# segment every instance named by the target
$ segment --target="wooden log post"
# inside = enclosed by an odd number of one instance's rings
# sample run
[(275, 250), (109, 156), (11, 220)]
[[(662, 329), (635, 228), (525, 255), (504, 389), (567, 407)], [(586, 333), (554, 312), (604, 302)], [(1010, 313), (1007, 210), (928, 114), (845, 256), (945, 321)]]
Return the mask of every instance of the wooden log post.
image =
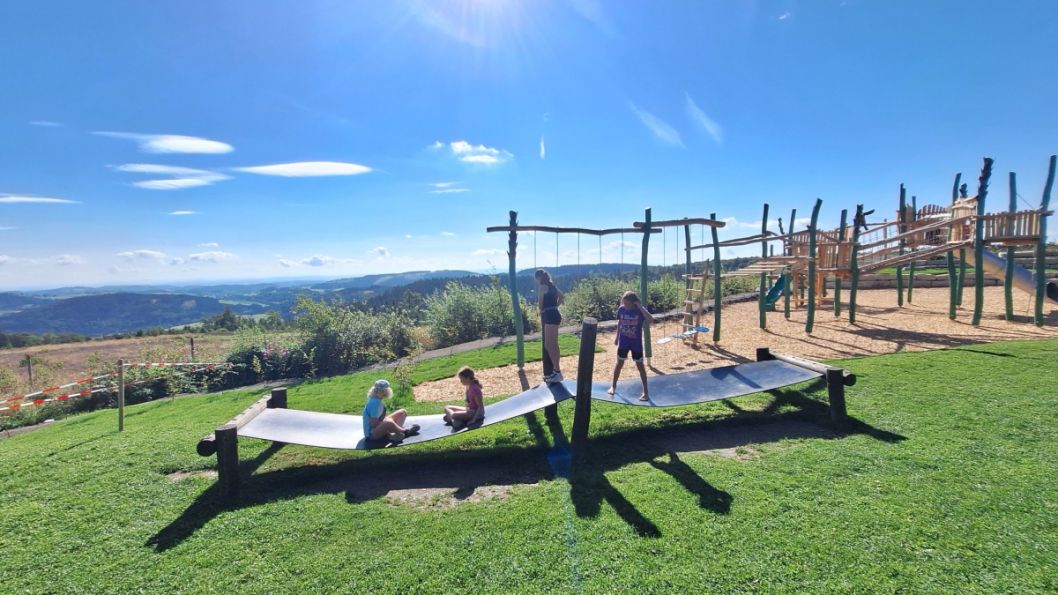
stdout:
[(975, 232), (974, 247), (975, 263), (974, 267), (975, 277), (975, 301), (972, 322), (973, 326), (979, 326), (983, 312), (984, 288), (984, 271), (983, 267), (984, 251), (984, 242), (983, 233), (986, 197), (993, 163), (991, 158), (985, 157), (977, 193), (977, 216), (975, 220)]
[[(509, 232), (508, 250), (507, 252), (509, 261), (508, 278), (509, 290), (511, 297), (513, 318), (516, 334), (516, 360), (518, 369), (523, 370), (525, 364), (523, 319), (520, 304), (520, 297), (517, 287), (517, 231), (513, 229)], [(509, 210), (510, 226), (514, 229), (518, 224), (517, 218), (518, 212)]]
[[(640, 298), (643, 304), (649, 303), (648, 295), (648, 255), (649, 241), (651, 233), (651, 208), (646, 208), (645, 213), (644, 224), (642, 228), (642, 243), (641, 258), (640, 281)], [(644, 355), (649, 363), (652, 354), (650, 334), (650, 329), (649, 325), (644, 325), (643, 331), (644, 351)]]
[[(1005, 309), (1004, 314), (1007, 321), (1013, 320), (1014, 316), (1013, 293), (1013, 281), (1015, 262), (1015, 247), (1008, 246), (1006, 252), (1006, 263), (1004, 279), (1004, 293)], [(1016, 172), (1009, 172), (1008, 180), (1009, 184), (1009, 205), (1008, 209), (1009, 217), (1007, 223), (1008, 229), (1002, 234), (1009, 237), (1014, 235), (1011, 228), (1014, 216), (1017, 210)]]
[(571, 443), (575, 453), (581, 451), (583, 446), (587, 444), (591, 412), (591, 394), (598, 321), (594, 318), (586, 318), (582, 320), (581, 339), (578, 362), (576, 387), (574, 416), (572, 430)]
[[(907, 231), (906, 220), (906, 191), (904, 185), (900, 183), (899, 192), (898, 233), (903, 234)], [(896, 268), (896, 285), (898, 296), (898, 306), (902, 307), (904, 302), (903, 285), (903, 266), (899, 264)], [(902, 237), (899, 241), (898, 254), (903, 255), (905, 251), (905, 241)]]
[[(847, 223), (847, 209), (842, 209), (840, 217), (838, 244), (836, 248), (835, 267), (839, 269), (841, 252), (841, 244), (844, 240)], [(834, 288), (834, 313), (835, 317), (840, 317), (841, 311), (841, 303), (842, 279), (840, 275), (835, 275)]]
[[(914, 278), (916, 265), (913, 259), (909, 264), (908, 282), (907, 289), (907, 303), (911, 305), (913, 296)], [(917, 220), (917, 196), (911, 196), (911, 209), (908, 215), (909, 223), (913, 226)]]
[(1043, 313), (1043, 307), (1046, 284), (1047, 221), (1050, 198), (1056, 171), (1056, 160), (1058, 156), (1052, 155), (1049, 161), (1048, 173), (1041, 201), (1041, 212), (1039, 228), (1040, 237), (1036, 249), (1035, 267), (1036, 271), (1036, 292), (1035, 299), (1034, 320), (1035, 326), (1042, 326), (1044, 322)]
[(238, 440), (237, 427), (230, 423), (216, 429), (215, 433), (216, 441), (216, 451), (218, 463), (218, 486), (221, 497), (225, 499), (231, 499), (238, 496), (240, 484), (239, 469)]
[[(785, 273), (787, 277), (784, 289), (784, 317), (788, 320), (791, 316), (790, 300), (792, 292), (792, 286), (794, 279), (792, 268)], [(795, 229), (796, 215), (796, 209), (792, 209), (788, 226), (787, 255), (792, 257), (793, 253), (793, 237)]]
[(194, 337), (189, 337), (190, 349), (190, 362), (194, 362), (196, 358), (196, 353)]
[[(956, 269), (954, 252), (949, 250), (946, 255), (947, 264), (949, 279), (949, 318), (953, 320), (956, 318), (956, 311), (960, 301), (960, 279)], [(961, 174), (956, 174), (955, 181), (952, 190), (952, 205), (958, 198), (958, 189), (961, 177)], [(949, 226), (948, 237), (949, 244), (952, 240), (955, 232), (954, 224)], [(954, 215), (949, 210), (949, 216)]]
[(771, 351), (768, 347), (756, 349), (757, 361), (777, 360), (821, 374), (826, 381), (828, 390), (828, 399), (831, 421), (837, 425), (842, 425), (848, 421), (844, 387), (855, 385), (857, 379), (854, 373), (842, 368), (828, 365), (803, 358)]
[(118, 428), (119, 432), (123, 432), (124, 428), (125, 400), (125, 363), (123, 359), (119, 359), (117, 372), (118, 384)]
[(287, 409), (287, 387), (272, 388), (268, 401), (266, 404), (266, 408), (271, 409)]
[(823, 201), (818, 197), (813, 209), (810, 221), (807, 291), (808, 293), (806, 325), (805, 326), (805, 332), (810, 334), (813, 330), (816, 302), (816, 274), (817, 228), (819, 211)]
[(861, 230), (864, 222), (863, 205), (859, 204), (856, 209), (853, 224), (853, 233), (850, 260), (850, 267), (851, 283), (849, 301), (849, 322), (854, 325), (856, 321), (856, 307), (859, 278), (858, 256), (859, 250), (859, 239)]
[[(758, 299), (759, 321), (759, 327), (762, 329), (766, 328), (767, 324), (766, 310), (767, 276), (766, 272), (761, 272), (759, 279), (759, 292)], [(762, 260), (767, 259), (768, 255), (768, 251), (767, 232), (769, 207), (768, 203), (764, 203), (763, 207), (762, 226), (761, 256)]]
[[(721, 315), (722, 293), (722, 266), (720, 256), (720, 248), (718, 238), (717, 226), (711, 226), (711, 236), (713, 249), (714, 285), (713, 287), (714, 299), (713, 309), (714, 313), (714, 325), (712, 338), (714, 342), (719, 342), (721, 335)], [(716, 221), (716, 213), (712, 213), (709, 218)]]

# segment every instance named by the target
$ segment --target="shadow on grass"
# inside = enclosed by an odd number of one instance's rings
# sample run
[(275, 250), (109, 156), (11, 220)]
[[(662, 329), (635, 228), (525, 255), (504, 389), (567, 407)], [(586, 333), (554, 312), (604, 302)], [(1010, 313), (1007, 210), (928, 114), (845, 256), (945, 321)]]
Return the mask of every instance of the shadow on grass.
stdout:
[[(646, 463), (668, 475), (697, 498), (699, 507), (717, 514), (729, 513), (734, 496), (710, 483), (679, 457), (681, 453), (715, 452), (794, 438), (840, 439), (853, 434), (864, 434), (886, 442), (898, 442), (906, 438), (852, 418), (839, 429), (828, 425), (829, 407), (799, 391), (779, 390), (770, 392), (775, 399), (764, 410), (749, 412), (734, 407), (737, 414), (718, 420), (682, 423), (619, 431), (593, 438), (575, 458), (571, 455), (566, 435), (557, 414), (545, 414), (546, 432), (534, 413), (525, 418), (538, 445), (533, 448), (505, 447), (474, 450), (374, 455), (327, 465), (297, 467), (253, 474), (284, 445), (274, 443), (251, 460), (241, 462), (242, 494), (229, 502), (221, 499), (216, 483), (198, 496), (182, 514), (144, 543), (157, 551), (165, 551), (183, 542), (221, 513), (311, 495), (344, 493), (347, 502), (355, 504), (385, 497), (393, 490), (451, 490), (451, 496), (458, 500), (469, 498), (481, 487), (493, 485), (529, 485), (557, 477), (567, 477), (576, 514), (584, 519), (597, 516), (604, 501), (642, 537), (661, 537), (661, 530), (640, 512), (607, 478), (607, 473), (631, 464)], [(787, 404), (795, 408), (789, 412), (774, 413)], [(816, 383), (803, 390), (819, 388)]]

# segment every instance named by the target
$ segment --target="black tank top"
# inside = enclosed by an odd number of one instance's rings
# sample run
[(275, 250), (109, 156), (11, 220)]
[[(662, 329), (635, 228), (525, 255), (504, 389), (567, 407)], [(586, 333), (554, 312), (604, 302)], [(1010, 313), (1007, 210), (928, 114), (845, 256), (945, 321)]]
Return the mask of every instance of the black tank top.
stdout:
[(548, 289), (543, 296), (542, 302), (543, 310), (557, 309), (557, 291), (553, 283), (548, 284)]

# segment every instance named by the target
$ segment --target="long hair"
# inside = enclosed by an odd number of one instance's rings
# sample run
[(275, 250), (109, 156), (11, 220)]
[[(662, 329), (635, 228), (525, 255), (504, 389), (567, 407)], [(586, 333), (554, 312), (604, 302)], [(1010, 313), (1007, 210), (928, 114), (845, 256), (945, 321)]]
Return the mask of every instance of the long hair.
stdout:
[(457, 375), (461, 378), (467, 379), (474, 384), (480, 389), (482, 388), (482, 384), (476, 377), (475, 371), (468, 366), (465, 366), (459, 370)]
[(545, 284), (549, 285), (553, 285), (553, 281), (551, 276), (549, 272), (544, 269), (538, 269), (534, 274), (534, 278), (539, 281)]
[(631, 303), (636, 304), (640, 303), (640, 299), (637, 294), (633, 291), (626, 291), (622, 296), (621, 301), (628, 301)]

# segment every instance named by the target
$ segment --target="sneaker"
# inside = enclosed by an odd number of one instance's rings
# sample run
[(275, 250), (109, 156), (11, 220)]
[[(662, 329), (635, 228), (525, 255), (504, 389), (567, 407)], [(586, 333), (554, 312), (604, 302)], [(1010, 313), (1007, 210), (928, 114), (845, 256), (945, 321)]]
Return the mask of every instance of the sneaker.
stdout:
[(553, 372), (552, 374), (545, 378), (545, 382), (549, 384), (553, 384), (562, 382), (564, 378), (562, 374), (558, 372)]
[(467, 424), (461, 420), (454, 420), (452, 424), (453, 431), (459, 431), (465, 428)]
[(418, 434), (420, 430), (420, 426), (418, 424), (414, 424), (409, 427), (406, 427), (404, 432), (405, 436), (413, 436)]
[(405, 439), (406, 435), (401, 432), (396, 432), (389, 435), (390, 442), (395, 443), (400, 443)]

